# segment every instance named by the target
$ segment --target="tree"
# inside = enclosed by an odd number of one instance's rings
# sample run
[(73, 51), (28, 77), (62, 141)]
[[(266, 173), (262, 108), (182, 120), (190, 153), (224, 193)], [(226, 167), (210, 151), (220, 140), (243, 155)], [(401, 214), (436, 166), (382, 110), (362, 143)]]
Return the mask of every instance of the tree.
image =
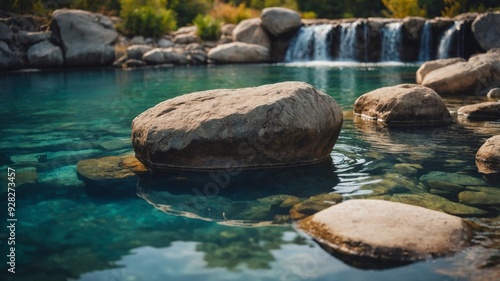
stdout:
[(409, 16), (426, 16), (426, 10), (420, 7), (418, 0), (382, 0), (382, 2), (387, 9), (386, 16), (397, 18), (403, 18)]
[(460, 0), (444, 0), (445, 5), (441, 13), (443, 17), (453, 17), (459, 14), (461, 9), (462, 5)]

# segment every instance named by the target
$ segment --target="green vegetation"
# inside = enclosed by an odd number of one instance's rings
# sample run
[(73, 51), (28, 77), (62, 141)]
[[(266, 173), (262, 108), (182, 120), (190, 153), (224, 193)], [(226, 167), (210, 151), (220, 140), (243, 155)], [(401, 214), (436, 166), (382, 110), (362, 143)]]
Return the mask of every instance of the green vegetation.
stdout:
[(212, 40), (212, 41), (216, 40), (220, 37), (221, 31), (221, 27), (222, 21), (216, 19), (209, 15), (200, 15), (195, 18), (193, 22), (197, 29), (198, 34), (202, 40)]
[(159, 37), (167, 32), (175, 30), (177, 27), (175, 12), (171, 10), (166, 10), (166, 0), (144, 0), (140, 1), (128, 0), (120, 0), (121, 7), (120, 16), (123, 20), (123, 22), (119, 27), (123, 31), (131, 35), (143, 35), (149, 37)]

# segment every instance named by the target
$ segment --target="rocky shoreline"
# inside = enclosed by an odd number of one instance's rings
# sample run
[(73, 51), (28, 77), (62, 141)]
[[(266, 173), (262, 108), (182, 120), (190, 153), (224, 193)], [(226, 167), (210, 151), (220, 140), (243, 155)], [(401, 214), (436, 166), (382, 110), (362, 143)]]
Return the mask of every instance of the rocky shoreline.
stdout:
[[(392, 23), (399, 23), (402, 27), (401, 46), (398, 47), (401, 61), (417, 61), (424, 26), (429, 23), (433, 42), (438, 41), (438, 36), (458, 22), (463, 33), (461, 41), (465, 42), (461, 56), (467, 59), (473, 54), (481, 53), (500, 46), (500, 36), (492, 23), (500, 22), (500, 13), (496, 12), (463, 14), (453, 18), (437, 18), (430, 20), (418, 17), (410, 17), (402, 19), (377, 18), (330, 20), (321, 19), (313, 20), (301, 19), (298, 13), (284, 8), (268, 8), (263, 10), (261, 17), (242, 21), (238, 25), (228, 24), (221, 27), (221, 36), (218, 41), (203, 41), (197, 33), (196, 26), (183, 27), (172, 33), (156, 39), (139, 36), (128, 38), (116, 31), (115, 26), (121, 19), (80, 10), (61, 9), (53, 12), (50, 24), (42, 19), (34, 16), (22, 16), (0, 11), (0, 71), (29, 69), (93, 66), (138, 67), (142, 66), (170, 64), (179, 65), (190, 65), (214, 63), (245, 63), (282, 62), (290, 43), (301, 27), (328, 24), (332, 26), (327, 36), (331, 42), (338, 42), (346, 31), (342, 28), (347, 24), (364, 34), (359, 43), (369, 50), (364, 59), (375, 62), (381, 60), (383, 29)], [(330, 52), (332, 56), (338, 54), (340, 46), (332, 43)]]

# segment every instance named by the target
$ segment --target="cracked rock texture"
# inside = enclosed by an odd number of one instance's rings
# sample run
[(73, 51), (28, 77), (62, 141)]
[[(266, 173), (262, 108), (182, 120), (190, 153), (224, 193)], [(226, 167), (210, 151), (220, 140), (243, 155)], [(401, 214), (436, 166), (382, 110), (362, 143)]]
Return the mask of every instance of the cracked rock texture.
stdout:
[(328, 159), (340, 132), (343, 119), (341, 108), (331, 97), (302, 82), (285, 82), (251, 88), (210, 90), (181, 96), (163, 102), (137, 116), (132, 123), (132, 142), (137, 158), (147, 166), (154, 170), (179, 169), (212, 169), (264, 167), (307, 164)]

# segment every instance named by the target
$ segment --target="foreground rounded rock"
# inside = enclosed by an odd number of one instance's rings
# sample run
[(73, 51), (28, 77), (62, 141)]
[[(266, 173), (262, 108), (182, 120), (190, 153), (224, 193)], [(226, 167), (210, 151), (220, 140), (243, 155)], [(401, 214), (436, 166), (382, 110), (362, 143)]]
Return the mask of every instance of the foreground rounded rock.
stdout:
[(400, 85), (380, 88), (360, 96), (355, 102), (354, 107), (354, 111), (355, 115), (365, 118), (382, 122), (392, 125), (413, 125), (434, 123), (439, 124), (447, 123), (451, 121), (451, 116), (449, 112), (438, 94), (431, 89), (426, 87), (413, 84), (402, 84)]
[(317, 162), (328, 159), (340, 132), (343, 118), (341, 109), (333, 98), (315, 89), (311, 85), (300, 82), (284, 82), (259, 87), (238, 89), (222, 89), (199, 92), (174, 98), (163, 102), (137, 116), (132, 123), (132, 142), (137, 158), (147, 166), (154, 170), (179, 169), (212, 169), (265, 167), (303, 164)]
[(467, 242), (470, 236), (470, 231), (462, 219), (439, 212), (415, 206), (379, 200), (349, 200), (317, 213), (299, 222), (298, 226), (309, 234), (321, 244), (334, 251), (343, 254), (380, 260), (408, 262), (446, 255), (461, 249)]

